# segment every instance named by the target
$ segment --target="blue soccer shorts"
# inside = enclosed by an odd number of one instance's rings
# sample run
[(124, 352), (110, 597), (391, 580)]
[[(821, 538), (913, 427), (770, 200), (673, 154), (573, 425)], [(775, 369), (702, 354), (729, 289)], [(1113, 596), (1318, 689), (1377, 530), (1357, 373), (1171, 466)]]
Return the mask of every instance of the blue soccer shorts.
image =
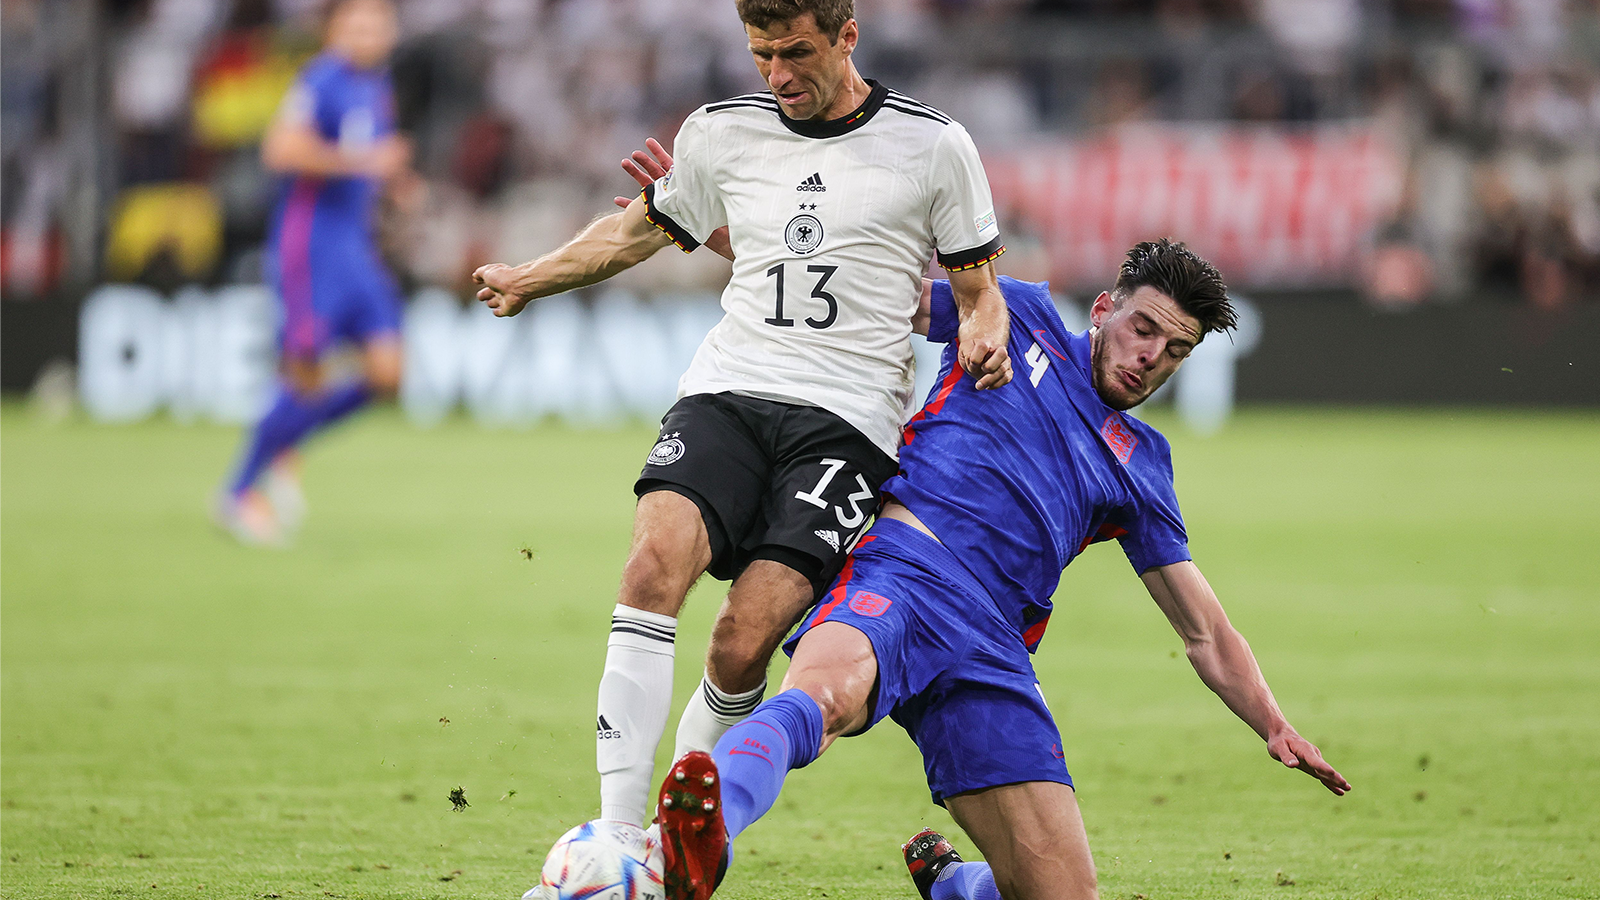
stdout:
[(282, 305), (281, 351), (285, 357), (317, 359), (337, 342), (365, 343), (380, 337), (399, 335), (402, 304), (398, 284), (370, 240), (358, 235), (335, 235), (330, 228), (312, 238), (285, 232), (280, 238), (271, 267), (275, 288)]
[(826, 621), (850, 625), (869, 637), (877, 660), (878, 676), (867, 728), (889, 715), (906, 730), (921, 751), (933, 801), (942, 806), (945, 798), (965, 792), (1026, 781), (1046, 781), (1072, 785), (1058, 730), (1045, 702), (1020, 632), (1002, 616), (980, 584), (942, 544), (903, 522), (880, 519), (858, 544), (833, 584), (784, 645), (790, 656), (808, 631)]

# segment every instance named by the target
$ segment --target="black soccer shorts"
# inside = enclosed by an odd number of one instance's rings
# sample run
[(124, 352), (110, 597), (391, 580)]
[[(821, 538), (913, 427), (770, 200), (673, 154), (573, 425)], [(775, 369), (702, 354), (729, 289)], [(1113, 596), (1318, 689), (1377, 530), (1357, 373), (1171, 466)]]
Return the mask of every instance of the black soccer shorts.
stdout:
[(701, 509), (713, 557), (707, 571), (720, 580), (733, 580), (755, 560), (768, 559), (787, 565), (808, 578), (818, 594), (837, 575), (853, 542), (868, 527), (879, 505), (879, 486), (895, 473), (898, 464), (849, 423), (821, 408), (720, 393), (691, 395), (680, 400), (663, 416), (661, 433), (634, 488), (637, 496), (658, 490), (672, 490), (692, 500)]

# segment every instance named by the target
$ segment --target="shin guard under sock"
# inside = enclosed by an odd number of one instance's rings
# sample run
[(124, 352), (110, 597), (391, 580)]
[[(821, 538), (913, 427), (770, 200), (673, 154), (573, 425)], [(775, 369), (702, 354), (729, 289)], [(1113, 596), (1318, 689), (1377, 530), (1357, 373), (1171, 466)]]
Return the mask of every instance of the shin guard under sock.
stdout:
[(717, 743), (712, 755), (721, 776), (724, 821), (730, 842), (773, 806), (789, 770), (805, 767), (818, 756), (824, 732), (823, 714), (815, 700), (801, 690), (791, 689), (761, 704), (750, 716), (728, 730)]
[(601, 777), (601, 818), (643, 825), (648, 818), (655, 752), (666, 727), (671, 705), (676, 618), (616, 605), (598, 697), (596, 760)]

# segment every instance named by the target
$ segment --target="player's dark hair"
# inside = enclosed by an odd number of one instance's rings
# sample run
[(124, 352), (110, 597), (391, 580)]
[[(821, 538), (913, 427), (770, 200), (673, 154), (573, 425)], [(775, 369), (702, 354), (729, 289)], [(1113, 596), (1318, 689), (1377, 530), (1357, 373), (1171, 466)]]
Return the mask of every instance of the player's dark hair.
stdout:
[(1156, 241), (1140, 242), (1130, 250), (1120, 268), (1112, 293), (1119, 302), (1132, 295), (1139, 287), (1149, 286), (1168, 296), (1200, 323), (1202, 337), (1210, 332), (1233, 329), (1238, 319), (1227, 294), (1227, 286), (1214, 266), (1191, 251), (1183, 244), (1163, 238)]
[(844, 25), (856, 16), (854, 0), (735, 0), (739, 18), (744, 24), (765, 30), (775, 23), (789, 22), (808, 13), (812, 14), (819, 30), (830, 37), (830, 43), (835, 43)]

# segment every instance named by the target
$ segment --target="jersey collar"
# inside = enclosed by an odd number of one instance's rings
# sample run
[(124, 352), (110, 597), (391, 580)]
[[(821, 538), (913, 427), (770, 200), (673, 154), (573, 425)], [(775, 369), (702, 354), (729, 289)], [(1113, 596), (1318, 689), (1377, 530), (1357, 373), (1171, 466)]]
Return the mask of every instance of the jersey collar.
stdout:
[(808, 138), (830, 138), (846, 134), (862, 126), (873, 117), (882, 106), (889, 91), (887, 87), (872, 79), (864, 79), (871, 88), (868, 98), (852, 112), (833, 120), (795, 120), (777, 110), (776, 115), (791, 132)]

